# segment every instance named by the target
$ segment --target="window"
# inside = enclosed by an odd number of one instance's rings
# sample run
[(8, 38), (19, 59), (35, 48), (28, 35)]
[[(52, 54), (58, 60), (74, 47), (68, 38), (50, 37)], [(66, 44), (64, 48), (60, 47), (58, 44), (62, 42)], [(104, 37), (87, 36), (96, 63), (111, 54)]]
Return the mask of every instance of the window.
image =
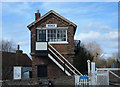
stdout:
[(46, 41), (46, 30), (38, 30), (37, 33), (37, 41)]
[(38, 29), (37, 34), (37, 41), (43, 41), (56, 42), (67, 42), (67, 36), (66, 33), (67, 35), (67, 30), (65, 29), (50, 29), (42, 30)]

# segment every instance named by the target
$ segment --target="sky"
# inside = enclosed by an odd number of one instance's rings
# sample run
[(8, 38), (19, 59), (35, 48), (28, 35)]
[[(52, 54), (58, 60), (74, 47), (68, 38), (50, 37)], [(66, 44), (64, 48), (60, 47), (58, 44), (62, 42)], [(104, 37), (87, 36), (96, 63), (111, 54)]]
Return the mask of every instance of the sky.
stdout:
[(93, 41), (97, 42), (100, 46), (103, 51), (105, 59), (106, 58), (112, 56), (112, 53), (118, 52), (118, 3), (116, 2), (60, 2), (62, 3), (58, 2), (3, 2), (2, 5), (2, 38), (6, 40), (10, 40), (16, 43), (16, 44), (20, 44), (20, 49), (24, 51), (23, 52), (28, 54), (29, 56), (30, 50), (30, 32), (27, 26), (35, 20), (35, 13), (38, 9), (42, 16), (46, 13), (51, 10), (53, 10), (60, 14), (62, 16), (66, 18), (71, 21), (77, 25), (77, 30), (74, 38), (77, 40), (81, 40), (82, 43), (86, 44)]

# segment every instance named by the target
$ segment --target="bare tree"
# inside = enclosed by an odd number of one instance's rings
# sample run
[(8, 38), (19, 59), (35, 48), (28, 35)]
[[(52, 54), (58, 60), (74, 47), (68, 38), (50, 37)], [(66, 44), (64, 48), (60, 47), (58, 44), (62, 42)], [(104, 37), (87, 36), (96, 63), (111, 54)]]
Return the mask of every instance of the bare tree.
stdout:
[(12, 42), (14, 41), (12, 41), (6, 40), (2, 40), (2, 47), (1, 51), (10, 52), (15, 52), (16, 50), (16, 44)]
[(111, 64), (114, 63), (115, 63), (115, 59), (111, 57), (110, 57), (108, 58), (107, 59), (107, 67), (111, 67)]
[(120, 62), (120, 58), (118, 53), (116, 52), (115, 51), (112, 55), (112, 58), (116, 60), (114, 61)]
[(100, 56), (102, 53), (102, 51), (99, 45), (99, 44), (94, 41), (95, 42), (91, 42), (87, 44), (86, 45), (86, 49), (90, 52), (93, 57), (94, 55), (94, 61), (96, 61), (98, 57), (99, 59), (100, 57)]
[(104, 58), (103, 59), (101, 55), (103, 54), (102, 50), (99, 45), (99, 44), (94, 41), (95, 42), (91, 42), (87, 44), (86, 43), (86, 48), (91, 54), (94, 58), (93, 61), (94, 62), (96, 63), (96, 67), (107, 67), (107, 62)]

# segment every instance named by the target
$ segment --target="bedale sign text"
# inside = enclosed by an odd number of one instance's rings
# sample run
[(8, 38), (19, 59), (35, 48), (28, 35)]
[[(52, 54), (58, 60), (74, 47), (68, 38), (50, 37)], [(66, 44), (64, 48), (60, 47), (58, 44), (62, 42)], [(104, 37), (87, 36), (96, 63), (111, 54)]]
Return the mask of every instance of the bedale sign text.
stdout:
[(56, 28), (57, 26), (57, 24), (46, 24), (46, 27), (49, 28)]

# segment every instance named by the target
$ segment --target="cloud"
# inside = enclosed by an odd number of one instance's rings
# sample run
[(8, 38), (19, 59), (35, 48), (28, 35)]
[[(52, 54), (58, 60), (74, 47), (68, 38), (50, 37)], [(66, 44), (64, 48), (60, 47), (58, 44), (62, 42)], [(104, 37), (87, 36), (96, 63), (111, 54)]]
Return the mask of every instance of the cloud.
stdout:
[(82, 28), (81, 32), (77, 33), (75, 37), (75, 39), (80, 40), (81, 40), (82, 43), (86, 44), (91, 42), (94, 41), (98, 43), (103, 51), (103, 54), (105, 51), (106, 55), (103, 57), (107, 58), (105, 57), (110, 57), (113, 52), (117, 52), (118, 50), (118, 30), (107, 25), (105, 25), (101, 23), (91, 23), (87, 24), (84, 28)]
[(83, 39), (83, 41), (88, 39), (91, 40), (97, 39), (100, 35), (100, 34), (101, 33), (92, 31), (88, 33), (81, 33), (74, 38), (76, 39), (80, 39), (82, 41)]
[(105, 38), (105, 40), (118, 40), (118, 32), (117, 32), (113, 31), (115, 32), (110, 32), (106, 34), (103, 35), (103, 38)]
[(110, 40), (117, 40), (118, 38), (118, 32), (113, 32), (103, 33), (92, 31), (91, 31), (87, 33), (81, 33), (77, 35), (76, 35), (75, 39), (79, 39), (83, 41), (88, 41), (86, 40), (95, 41), (93, 40), (97, 41)]
[(89, 23), (85, 26), (79, 29), (81, 30), (81, 31), (86, 33), (91, 31), (92, 30), (96, 31), (97, 32), (103, 32), (104, 34), (104, 32), (117, 31), (117, 29), (113, 29), (113, 28), (100, 22), (95, 22), (97, 23)]

